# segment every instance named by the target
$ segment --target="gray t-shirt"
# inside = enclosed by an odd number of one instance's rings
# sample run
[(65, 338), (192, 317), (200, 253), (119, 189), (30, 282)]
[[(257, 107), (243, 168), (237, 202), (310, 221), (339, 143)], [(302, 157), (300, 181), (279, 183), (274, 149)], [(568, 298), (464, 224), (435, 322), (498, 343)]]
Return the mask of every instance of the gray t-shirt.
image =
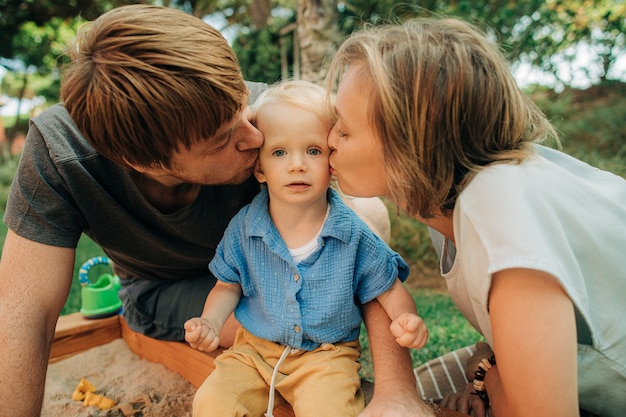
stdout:
[[(146, 201), (135, 185), (127, 169), (119, 166), (96, 152), (79, 131), (62, 105), (58, 104), (47, 109), (31, 121), (26, 142), (16, 175), (11, 188), (4, 219), (8, 227), (22, 237), (49, 245), (74, 248), (83, 232), (100, 245), (114, 263), (116, 273), (122, 277), (172, 280), (208, 274), (207, 267), (230, 219), (257, 194), (259, 187), (253, 176), (241, 185), (203, 186), (196, 200), (189, 206), (172, 214), (162, 214)], [(264, 86), (250, 84), (252, 102)]]

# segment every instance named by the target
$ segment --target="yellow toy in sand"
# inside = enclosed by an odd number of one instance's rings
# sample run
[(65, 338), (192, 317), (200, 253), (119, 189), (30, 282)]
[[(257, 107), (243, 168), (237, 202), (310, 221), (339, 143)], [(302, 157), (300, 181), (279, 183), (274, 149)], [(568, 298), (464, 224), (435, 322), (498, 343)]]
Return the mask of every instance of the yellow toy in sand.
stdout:
[(95, 394), (96, 388), (90, 382), (83, 378), (82, 377), (79, 383), (73, 393), (72, 399), (76, 401), (83, 401), (83, 406), (95, 406), (101, 409), (109, 409), (115, 406), (115, 401), (102, 395)]

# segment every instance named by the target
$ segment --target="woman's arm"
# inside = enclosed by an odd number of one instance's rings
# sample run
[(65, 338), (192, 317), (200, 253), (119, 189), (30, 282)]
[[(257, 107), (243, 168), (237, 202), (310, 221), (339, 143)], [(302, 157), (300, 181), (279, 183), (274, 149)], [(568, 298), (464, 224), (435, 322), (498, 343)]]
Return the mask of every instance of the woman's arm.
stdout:
[(485, 386), (495, 415), (508, 417), (523, 416), (578, 416), (577, 377), (577, 344), (575, 319), (573, 303), (557, 280), (552, 276), (541, 271), (526, 269), (509, 269), (494, 274), (489, 299), (489, 305), (495, 354), (497, 365), (486, 373)]

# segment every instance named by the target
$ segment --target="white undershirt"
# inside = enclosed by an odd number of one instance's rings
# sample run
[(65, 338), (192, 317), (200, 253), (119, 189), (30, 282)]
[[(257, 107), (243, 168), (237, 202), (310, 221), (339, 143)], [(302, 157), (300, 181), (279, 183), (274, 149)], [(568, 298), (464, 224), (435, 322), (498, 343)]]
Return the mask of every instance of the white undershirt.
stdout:
[(318, 245), (318, 238), (325, 223), (328, 217), (330, 207), (329, 203), (326, 212), (322, 225), (314, 237), (308, 242), (301, 246), (297, 248), (288, 248), (291, 255), (295, 263), (297, 264), (308, 257), (310, 255), (317, 249)]

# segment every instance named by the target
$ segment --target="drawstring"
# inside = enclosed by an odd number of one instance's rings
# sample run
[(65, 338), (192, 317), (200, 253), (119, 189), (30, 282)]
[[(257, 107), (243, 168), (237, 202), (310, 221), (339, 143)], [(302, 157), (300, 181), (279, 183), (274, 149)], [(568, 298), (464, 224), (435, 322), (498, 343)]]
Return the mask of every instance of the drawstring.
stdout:
[(267, 411), (264, 415), (267, 417), (273, 417), (274, 400), (275, 392), (275, 384), (277, 375), (279, 368), (284, 361), (288, 354), (293, 351), (298, 351), (298, 349), (293, 348), (286, 346), (284, 350), (274, 368), (271, 379), (270, 388), (269, 398)]

